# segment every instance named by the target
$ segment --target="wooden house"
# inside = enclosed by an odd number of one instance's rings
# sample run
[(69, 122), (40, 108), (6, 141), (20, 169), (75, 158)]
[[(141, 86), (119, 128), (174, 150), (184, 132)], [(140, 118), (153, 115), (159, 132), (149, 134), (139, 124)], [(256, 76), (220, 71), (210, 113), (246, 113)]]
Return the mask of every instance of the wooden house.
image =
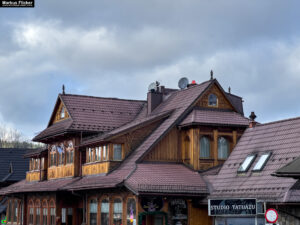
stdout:
[(211, 224), (212, 220), (208, 215), (206, 198), (211, 188), (206, 180), (205, 175), (216, 173), (227, 158), (246, 128), (249, 126), (249, 120), (243, 116), (242, 98), (225, 91), (215, 78), (199, 84), (193, 83), (182, 89), (169, 89), (157, 84), (148, 91), (146, 101), (127, 100), (66, 94), (59, 94), (47, 127), (32, 140), (47, 143), (48, 151), (33, 155), (25, 180), (5, 188), (0, 193), (10, 197), (10, 209), (7, 214), (8, 224), (41, 225), (118, 225), (125, 224), (130, 225), (171, 224), (178, 225)]

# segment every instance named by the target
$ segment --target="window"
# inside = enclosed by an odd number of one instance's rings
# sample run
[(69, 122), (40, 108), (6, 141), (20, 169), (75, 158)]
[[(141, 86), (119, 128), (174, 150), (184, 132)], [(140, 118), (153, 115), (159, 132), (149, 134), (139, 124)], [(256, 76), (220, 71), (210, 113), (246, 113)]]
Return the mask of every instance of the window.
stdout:
[(229, 155), (229, 145), (228, 141), (224, 137), (220, 137), (218, 140), (218, 159), (227, 159)]
[(55, 214), (56, 216), (55, 208), (50, 208), (50, 225), (55, 225)]
[(32, 225), (33, 225), (33, 221), (34, 209), (33, 207), (29, 207), (29, 224)]
[(92, 199), (91, 201), (90, 199), (90, 204), (89, 208), (90, 212), (90, 221), (89, 219), (90, 225), (97, 225), (97, 201), (96, 199)]
[(106, 145), (104, 146), (103, 147), (103, 160), (107, 160), (107, 152), (108, 150)]
[(44, 170), (45, 168), (45, 158), (43, 156), (41, 159), (41, 169)]
[(136, 219), (136, 203), (135, 199), (131, 198), (130, 197), (127, 201), (127, 225), (132, 225), (137, 223), (135, 223)]
[(100, 161), (102, 160), (102, 147), (101, 145), (98, 149), (99, 162)]
[(267, 162), (267, 161), (269, 158), (271, 154), (271, 152), (267, 152), (269, 153), (265, 153), (261, 155), (259, 159), (255, 165), (253, 169), (253, 171), (261, 171)]
[(66, 150), (66, 163), (73, 163), (74, 157), (74, 152), (73, 143), (72, 141), (68, 141), (68, 146)]
[(208, 105), (211, 106), (217, 106), (218, 100), (216, 95), (214, 94), (210, 94), (208, 98)]
[(241, 166), (239, 167), (238, 172), (247, 172), (249, 168), (253, 162), (256, 156), (255, 154), (251, 154), (250, 156), (249, 154), (243, 162)]
[(47, 203), (45, 200), (42, 205), (43, 209), (42, 207), (42, 225), (47, 225), (48, 213), (48, 208)]
[(58, 163), (59, 165), (63, 165), (65, 160), (65, 149), (63, 144), (59, 144), (61, 145), (57, 147), (58, 155), (59, 153), (58, 158), (59, 158)]
[(18, 220), (17, 216), (18, 218), (18, 202), (16, 199), (14, 202), (13, 218), (13, 222), (16, 223), (17, 223), (17, 218)]
[(41, 217), (40, 211), (40, 207), (37, 207), (36, 210), (36, 225), (40, 225), (40, 215)]
[(88, 148), (88, 152), (87, 153), (88, 155), (87, 160), (88, 158), (87, 162), (92, 162), (91, 153), (92, 155), (92, 149), (90, 148)]
[(56, 161), (57, 163), (56, 158), (56, 147), (54, 144), (51, 149), (50, 156), (50, 166), (56, 166)]
[(116, 225), (122, 225), (122, 203), (121, 199), (116, 199), (114, 200), (113, 215), (113, 224)]
[(56, 223), (56, 219), (55, 221), (56, 217), (56, 213), (55, 202), (56, 201), (52, 200), (50, 202), (50, 225), (55, 225)]
[(65, 108), (64, 105), (61, 109), (60, 113), (60, 117), (61, 119), (65, 118)]
[(113, 157), (114, 160), (122, 160), (122, 145), (120, 144), (114, 144), (113, 146), (114, 150)]
[(200, 140), (200, 158), (210, 158), (210, 140), (206, 137), (201, 137)]
[(101, 203), (101, 225), (109, 225), (109, 203), (108, 199), (103, 199)]

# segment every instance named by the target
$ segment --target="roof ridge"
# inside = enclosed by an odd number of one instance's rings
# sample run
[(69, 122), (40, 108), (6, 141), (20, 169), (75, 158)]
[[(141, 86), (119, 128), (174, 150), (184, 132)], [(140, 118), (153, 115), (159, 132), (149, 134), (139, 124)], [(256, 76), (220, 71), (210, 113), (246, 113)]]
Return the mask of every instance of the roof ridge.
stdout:
[(285, 122), (290, 121), (296, 120), (300, 119), (300, 116), (296, 117), (284, 119), (279, 120), (265, 123), (261, 123), (257, 126), (264, 126), (274, 124)]
[(129, 99), (125, 99), (114, 97), (105, 97), (95, 96), (87, 95), (71, 94), (60, 94), (58, 95), (62, 97), (65, 96), (69, 96), (84, 97), (90, 98), (105, 99), (114, 100), (129, 101), (144, 102), (146, 102), (146, 100), (141, 100)]
[(224, 92), (227, 94), (232, 96), (237, 97), (241, 99), (242, 99), (242, 97), (228, 92)]

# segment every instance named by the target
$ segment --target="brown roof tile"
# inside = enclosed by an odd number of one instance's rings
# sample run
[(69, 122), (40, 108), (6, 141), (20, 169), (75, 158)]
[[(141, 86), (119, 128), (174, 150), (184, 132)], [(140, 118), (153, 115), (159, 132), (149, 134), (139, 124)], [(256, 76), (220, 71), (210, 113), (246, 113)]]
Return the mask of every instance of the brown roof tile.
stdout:
[(51, 125), (36, 136), (33, 140), (36, 141), (42, 140), (44, 138), (60, 133), (74, 131), (101, 132), (105, 132), (110, 131), (123, 125), (133, 120), (139, 113), (143, 108), (146, 103), (145, 101), (131, 100), (126, 100), (114, 98), (106, 98), (96, 97), (77, 95), (66, 94), (64, 95), (59, 95), (59, 97), (65, 105), (71, 117), (72, 118)]
[[(209, 177), (208, 178), (212, 183), (215, 189), (211, 196), (212, 197), (254, 197), (264, 200), (276, 202), (283, 202), (288, 200), (286, 196), (297, 180), (290, 178), (274, 177), (272, 175), (275, 171), (294, 160), (295, 158), (300, 156), (300, 118), (290, 119), (266, 124), (258, 125), (253, 128), (248, 128), (243, 135), (228, 159), (224, 164), (218, 175)], [(242, 174), (238, 174), (237, 171), (239, 167), (246, 157), (246, 156), (252, 153), (256, 153), (257, 156), (247, 173)], [(261, 155), (266, 152), (272, 152), (272, 154), (261, 172), (252, 172), (252, 169)]]
[(238, 126), (247, 127), (249, 124), (249, 119), (246, 118), (240, 114), (235, 112), (229, 111), (212, 110), (206, 109), (199, 109), (199, 108), (193, 110), (180, 124), (180, 126), (185, 126), (197, 124), (204, 125), (213, 125), (234, 126)]
[(142, 164), (138, 164), (136, 169), (133, 173), (125, 182), (125, 186), (137, 193), (145, 192), (158, 193), (186, 193), (203, 194), (207, 194), (208, 192), (206, 184), (198, 172), (193, 171), (189, 169), (185, 166), (181, 164), (159, 163), (146, 163)]

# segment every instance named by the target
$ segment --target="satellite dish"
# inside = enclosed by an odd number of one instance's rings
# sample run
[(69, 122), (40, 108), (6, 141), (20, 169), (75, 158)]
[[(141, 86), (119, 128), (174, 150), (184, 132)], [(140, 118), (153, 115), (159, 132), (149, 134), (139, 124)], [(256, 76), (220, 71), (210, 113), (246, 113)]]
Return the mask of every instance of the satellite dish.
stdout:
[(184, 77), (180, 79), (178, 83), (178, 87), (181, 89), (184, 89), (188, 86), (189, 82), (187, 78), (185, 77)]
[(148, 87), (148, 91), (150, 92), (155, 91), (157, 86), (156, 82), (151, 83)]

